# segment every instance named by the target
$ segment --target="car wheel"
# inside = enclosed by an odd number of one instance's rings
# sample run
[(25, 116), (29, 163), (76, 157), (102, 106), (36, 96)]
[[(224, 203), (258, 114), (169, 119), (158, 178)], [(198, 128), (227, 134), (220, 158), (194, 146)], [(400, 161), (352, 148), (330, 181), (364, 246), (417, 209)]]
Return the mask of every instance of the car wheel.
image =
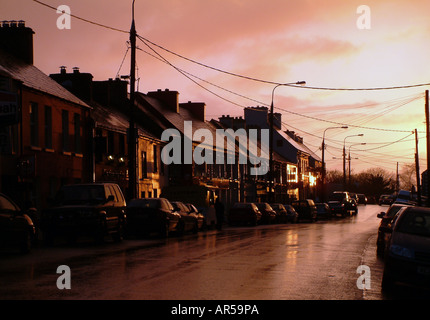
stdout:
[(24, 236), (20, 245), (20, 249), (21, 253), (28, 253), (31, 251), (32, 243), (32, 237), (30, 232), (28, 231), (27, 231)]
[(196, 220), (195, 225), (192, 231), (194, 233), (192, 234), (197, 234), (199, 229), (198, 227), (198, 223)]
[(161, 237), (168, 238), (169, 234), (169, 222), (167, 222), (163, 224), (161, 228), (160, 235)]
[(113, 239), (115, 242), (119, 242), (123, 240), (124, 236), (124, 230), (123, 225), (121, 222), (118, 226), (118, 228), (117, 232), (113, 234)]
[(381, 288), (383, 291), (387, 291), (392, 290), (394, 286), (395, 280), (390, 274), (389, 272), (385, 271), (384, 271), (381, 284)]
[(184, 234), (185, 230), (185, 226), (183, 221), (182, 220), (179, 224), (178, 222), (177, 230), (177, 234), (178, 236), (182, 236)]

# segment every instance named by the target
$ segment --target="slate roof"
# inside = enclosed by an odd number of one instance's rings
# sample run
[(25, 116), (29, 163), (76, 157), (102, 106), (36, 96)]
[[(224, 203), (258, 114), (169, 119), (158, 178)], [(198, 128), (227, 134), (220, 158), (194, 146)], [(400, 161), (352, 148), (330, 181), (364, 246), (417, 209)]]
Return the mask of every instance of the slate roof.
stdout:
[(36, 67), (33, 65), (25, 63), (2, 51), (0, 51), (0, 75), (9, 77), (22, 83), (26, 87), (48, 94), (84, 107), (90, 108), (90, 106), (67, 90)]
[[(92, 102), (91, 104), (93, 108), (91, 112), (91, 116), (97, 124), (97, 127), (121, 133), (126, 134), (129, 127), (129, 117), (125, 115), (121, 112), (115, 109), (110, 107), (106, 107), (96, 102)], [(160, 139), (154, 135), (144, 128), (136, 124), (138, 131), (138, 135), (142, 136), (156, 140)]]
[(322, 161), (321, 157), (316, 154), (312, 151), (304, 144), (297, 141), (292, 138), (285, 132), (281, 130), (277, 130), (278, 133), (295, 148), (298, 150), (308, 154), (317, 161), (321, 162)]

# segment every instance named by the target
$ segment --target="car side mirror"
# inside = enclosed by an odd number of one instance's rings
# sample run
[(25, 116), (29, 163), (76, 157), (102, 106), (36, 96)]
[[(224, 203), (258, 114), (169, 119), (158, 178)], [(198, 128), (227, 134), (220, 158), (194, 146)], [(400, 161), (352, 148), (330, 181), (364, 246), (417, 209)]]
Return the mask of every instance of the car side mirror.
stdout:
[(377, 215), (378, 218), (383, 218), (385, 214), (386, 213), (382, 212), (378, 214)]
[(109, 195), (106, 200), (106, 202), (114, 201), (114, 196), (113, 195)]

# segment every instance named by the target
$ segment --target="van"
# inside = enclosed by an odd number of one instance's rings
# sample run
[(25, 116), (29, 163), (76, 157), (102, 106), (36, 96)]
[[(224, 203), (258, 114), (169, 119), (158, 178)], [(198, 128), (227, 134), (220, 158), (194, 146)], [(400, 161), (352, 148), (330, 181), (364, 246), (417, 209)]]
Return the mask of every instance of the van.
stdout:
[(55, 237), (62, 235), (73, 241), (79, 236), (92, 236), (98, 241), (102, 241), (106, 235), (111, 235), (117, 241), (122, 240), (126, 222), (126, 202), (123, 193), (117, 184), (111, 183), (92, 183), (86, 184), (65, 185), (61, 188), (56, 197), (52, 207), (42, 212), (40, 226), (44, 236), (45, 241), (49, 244), (53, 242)]

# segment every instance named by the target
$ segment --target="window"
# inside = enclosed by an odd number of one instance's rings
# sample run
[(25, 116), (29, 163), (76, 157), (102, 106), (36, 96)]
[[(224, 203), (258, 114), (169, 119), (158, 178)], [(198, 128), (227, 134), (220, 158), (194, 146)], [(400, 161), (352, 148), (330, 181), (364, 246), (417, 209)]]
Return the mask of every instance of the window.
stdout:
[(68, 152), (70, 151), (69, 140), (69, 122), (68, 111), (66, 110), (62, 110), (62, 147), (63, 147), (62, 151), (64, 152)]
[(161, 155), (161, 151), (159, 154), (160, 162), (160, 174), (163, 175), (164, 175), (165, 171), (163, 160)]
[(154, 162), (153, 167), (154, 173), (157, 173), (158, 171), (158, 158), (157, 147), (155, 144), (153, 147), (153, 164)]
[(108, 155), (114, 155), (114, 132), (110, 131), (108, 132), (107, 145), (108, 150)]
[(141, 177), (143, 179), (147, 178), (147, 153), (144, 151), (142, 151), (141, 154), (141, 168), (142, 172)]
[(48, 149), (52, 149), (52, 108), (49, 106), (45, 106), (45, 113), (44, 117), (45, 123), (45, 148)]
[(76, 113), (74, 115), (74, 131), (75, 149), (75, 153), (81, 154), (82, 152), (81, 133), (81, 123), (80, 114)]
[(30, 115), (30, 139), (31, 146), (39, 147), (39, 138), (38, 109), (38, 104), (36, 103), (30, 103), (30, 107), (29, 111)]

